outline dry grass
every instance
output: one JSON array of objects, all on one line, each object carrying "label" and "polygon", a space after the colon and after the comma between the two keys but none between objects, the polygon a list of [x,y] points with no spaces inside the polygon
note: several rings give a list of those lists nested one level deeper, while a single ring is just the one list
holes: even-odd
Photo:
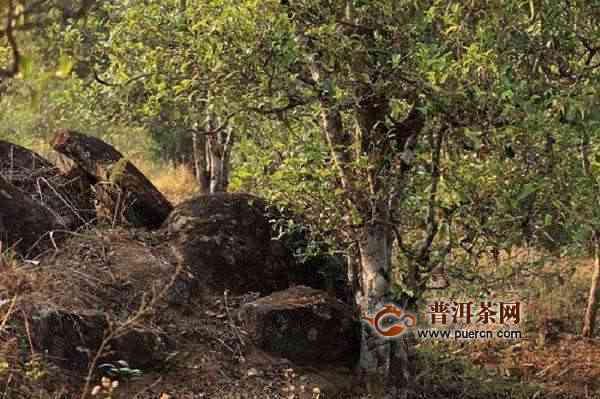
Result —
[{"label": "dry grass", "polygon": [[176,205],[186,200],[199,193],[197,182],[190,170],[181,165],[177,167],[168,166],[160,167],[147,167],[144,162],[137,166],[143,171],[148,170],[147,176],[172,204]]}]

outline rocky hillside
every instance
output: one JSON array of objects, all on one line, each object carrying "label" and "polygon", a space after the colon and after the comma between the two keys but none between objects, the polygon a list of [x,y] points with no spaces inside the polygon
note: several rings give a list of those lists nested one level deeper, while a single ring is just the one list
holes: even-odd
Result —
[{"label": "rocky hillside", "polygon": [[3,309],[0,350],[0,390],[11,398],[48,397],[77,398],[94,394],[126,398],[277,397],[332,397],[353,391],[352,370],[359,349],[358,325],[352,309],[345,301],[343,268],[331,269],[336,260],[321,256],[320,262],[301,262],[295,255],[305,243],[302,236],[281,234],[272,223],[285,217],[260,198],[245,194],[222,194],[196,197],[174,208],[163,198],[161,207],[148,207],[139,199],[162,196],[140,172],[107,144],[74,132],[59,132],[54,147],[73,158],[67,173],[26,149],[4,142],[0,146],[5,156],[0,171],[5,187],[2,192],[5,201],[27,201],[38,221],[18,220],[7,206],[0,210],[3,249],[0,278],[0,303]]}]

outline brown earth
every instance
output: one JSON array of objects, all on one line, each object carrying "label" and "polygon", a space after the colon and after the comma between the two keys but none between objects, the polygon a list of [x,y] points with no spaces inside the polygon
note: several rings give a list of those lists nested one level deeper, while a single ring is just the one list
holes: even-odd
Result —
[{"label": "brown earth", "polygon": [[[35,397],[46,391],[47,397],[76,398],[85,390],[89,392],[100,380],[101,374],[97,367],[101,363],[125,360],[133,367],[140,367],[143,371],[141,378],[121,383],[118,397],[160,398],[162,393],[174,398],[285,398],[292,392],[302,393],[303,397],[343,397],[355,389],[351,369],[342,367],[333,368],[327,363],[320,370],[315,364],[301,367],[283,358],[268,354],[254,347],[237,314],[239,307],[258,299],[259,293],[230,294],[226,291],[207,300],[190,293],[184,284],[178,287],[175,281],[185,281],[187,269],[172,264],[160,250],[162,241],[160,234],[137,230],[112,229],[103,231],[95,230],[76,233],[53,255],[42,259],[39,264],[21,264],[5,258],[0,275],[0,300],[16,301],[5,317],[6,329],[1,329],[0,360],[7,359],[6,370],[0,364],[0,391],[15,399]],[[149,351],[135,352],[144,343],[132,342],[127,346],[117,341],[132,332],[163,338],[165,345],[144,362],[135,361]],[[96,358],[97,346],[102,337],[110,338],[101,357]],[[53,314],[49,330],[42,321],[48,313]],[[91,384],[84,387],[88,369],[93,372]],[[86,329],[91,325],[97,328],[90,337],[91,330]],[[39,375],[34,378],[31,368],[35,368]],[[86,338],[80,340],[73,331]],[[94,315],[104,315],[105,321]]]}]

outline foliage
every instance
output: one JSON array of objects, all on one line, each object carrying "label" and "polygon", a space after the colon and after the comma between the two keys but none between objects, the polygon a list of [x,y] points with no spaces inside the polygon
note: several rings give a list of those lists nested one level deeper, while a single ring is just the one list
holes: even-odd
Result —
[{"label": "foliage", "polygon": [[418,367],[420,371],[417,382],[423,397],[428,398],[445,398],[449,397],[474,398],[530,398],[540,394],[542,389],[531,384],[525,384],[515,378],[508,378],[497,374],[492,370],[476,367],[465,359],[457,358],[448,352],[454,348],[443,343],[427,343],[418,348]]}]

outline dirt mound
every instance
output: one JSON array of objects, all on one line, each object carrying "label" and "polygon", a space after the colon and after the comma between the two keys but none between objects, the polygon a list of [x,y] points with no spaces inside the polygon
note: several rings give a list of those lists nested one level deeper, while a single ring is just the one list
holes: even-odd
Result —
[{"label": "dirt mound", "polygon": [[[236,316],[239,308],[259,298],[258,292],[239,295],[222,294],[201,299],[188,283],[188,271],[180,265],[174,265],[163,251],[164,238],[160,233],[140,230],[111,229],[107,230],[88,230],[73,234],[60,247],[58,252],[41,259],[38,265],[5,258],[0,273],[0,324],[5,320],[7,328],[0,329],[0,391],[15,399],[35,397],[79,398],[82,391],[90,392],[103,375],[98,363],[124,360],[134,368],[140,368],[142,376],[119,386],[119,397],[158,398],[164,393],[175,397],[248,398],[253,397],[284,398],[294,389],[309,398],[316,392],[340,393],[352,391],[352,372],[347,368],[320,371],[301,368],[288,360],[265,354],[253,345],[249,335]],[[89,372],[90,384],[85,384]]]},{"label": "dirt mound", "polygon": [[[183,273],[152,250],[152,235],[144,232],[117,230],[86,230],[78,233],[69,233],[70,237],[60,245],[58,250],[31,265],[20,265],[17,270],[19,276],[17,286],[10,286],[15,283],[7,276],[0,284],[0,292],[20,292],[20,308],[27,317],[22,321],[30,327],[26,335],[31,339],[32,350],[46,354],[49,360],[62,367],[86,370],[99,361],[125,360],[136,367],[150,367],[166,357],[168,340],[157,322],[157,313],[184,294],[176,290],[175,280]],[[105,352],[95,360],[98,351]]]},{"label": "dirt mound", "polygon": [[[72,150],[66,151],[90,170],[66,175],[39,156],[23,148],[6,143],[4,147],[11,161],[0,165],[15,185],[5,185],[52,214],[45,219],[58,222],[63,239],[35,260],[10,259],[8,253],[0,253],[0,392],[11,398],[78,398],[90,392],[109,369],[110,378],[128,380],[132,374],[142,378],[121,385],[119,394],[125,397],[156,398],[166,394],[176,397],[257,397],[284,398],[295,392],[301,398],[332,397],[352,390],[351,361],[340,362],[341,368],[322,370],[304,369],[281,357],[284,353],[268,355],[255,345],[255,341],[236,316],[241,308],[265,294],[302,284],[318,287],[329,286],[319,269],[330,261],[302,263],[294,255],[306,242],[278,231],[272,222],[283,217],[259,198],[244,194],[225,194],[206,196],[184,203],[174,210],[160,230],[95,227],[92,223],[74,231],[85,220],[68,195],[83,195],[91,185],[96,184],[95,197],[100,201],[98,181],[109,180],[116,193],[147,190],[141,177],[130,181],[127,177],[135,176],[115,150],[105,159],[97,152],[91,160],[76,156],[91,143],[95,149],[108,148],[84,136],[70,132],[55,143],[63,151],[67,142]],[[299,326],[312,324],[334,329],[320,317],[325,310],[316,302],[294,314]],[[327,360],[338,360],[341,350],[325,338],[327,331],[320,331],[318,355]],[[344,313],[344,325],[352,323],[351,310],[331,297],[324,306]],[[42,234],[57,228],[53,222],[43,228]],[[125,214],[125,225],[136,224]],[[122,204],[113,204],[116,217]],[[146,228],[156,227],[154,223],[139,223]],[[326,294],[318,290],[317,300]],[[0,230],[6,224],[0,217]]]}]

